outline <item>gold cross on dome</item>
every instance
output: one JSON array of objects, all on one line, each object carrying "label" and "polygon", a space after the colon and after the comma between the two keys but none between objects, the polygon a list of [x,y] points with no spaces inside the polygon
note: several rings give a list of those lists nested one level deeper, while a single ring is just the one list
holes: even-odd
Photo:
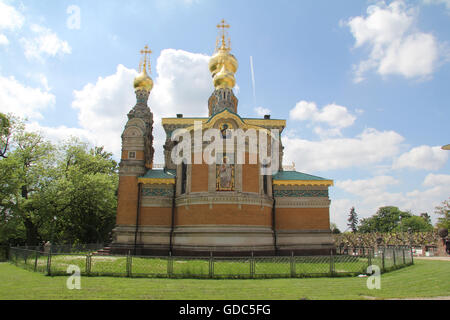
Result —
[{"label": "gold cross on dome", "polygon": [[142,71],[142,63],[145,70],[148,65],[149,69],[149,73],[150,71],[150,64],[147,59],[148,57],[146,56],[152,53],[152,52],[148,47],[148,45],[146,45],[143,50],[140,51],[141,55],[143,55],[143,57],[140,64],[140,71]]},{"label": "gold cross on dome", "polygon": [[219,30],[222,29],[221,31],[222,33],[221,40],[223,48],[224,47],[226,47],[225,38],[226,31],[225,30],[226,28],[230,28],[230,25],[226,23],[224,19],[222,19],[221,24],[218,24],[217,27]]}]

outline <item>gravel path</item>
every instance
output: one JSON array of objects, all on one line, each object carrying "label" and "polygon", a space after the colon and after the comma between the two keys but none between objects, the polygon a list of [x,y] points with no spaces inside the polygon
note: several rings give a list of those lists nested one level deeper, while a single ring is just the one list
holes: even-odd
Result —
[{"label": "gravel path", "polygon": [[414,257],[414,259],[423,260],[435,260],[446,261],[450,261],[450,257]]}]

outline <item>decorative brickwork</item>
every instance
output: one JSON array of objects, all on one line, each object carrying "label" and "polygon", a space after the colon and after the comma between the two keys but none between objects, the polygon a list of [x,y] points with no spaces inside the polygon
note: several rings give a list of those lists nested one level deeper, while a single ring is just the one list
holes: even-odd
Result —
[{"label": "decorative brickwork", "polygon": [[277,197],[328,197],[328,190],[275,190],[274,192],[274,196]]}]

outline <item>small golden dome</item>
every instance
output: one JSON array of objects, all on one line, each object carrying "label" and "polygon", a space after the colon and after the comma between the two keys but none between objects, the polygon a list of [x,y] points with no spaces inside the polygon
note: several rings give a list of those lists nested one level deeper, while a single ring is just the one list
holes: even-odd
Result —
[{"label": "small golden dome", "polygon": [[140,90],[142,90],[151,91],[153,87],[153,80],[148,75],[146,71],[146,68],[144,67],[142,72],[134,79],[134,87],[135,91]]}]

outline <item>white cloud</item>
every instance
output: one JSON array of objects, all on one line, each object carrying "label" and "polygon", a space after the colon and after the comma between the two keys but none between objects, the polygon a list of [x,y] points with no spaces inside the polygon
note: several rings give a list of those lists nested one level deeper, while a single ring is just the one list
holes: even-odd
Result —
[{"label": "white cloud", "polygon": [[270,115],[271,114],[271,110],[267,108],[264,108],[260,106],[255,108],[254,109],[254,110],[259,117],[262,117],[266,115]]},{"label": "white cloud", "polygon": [[396,159],[394,161],[393,165],[393,169],[410,168],[416,169],[433,170],[437,170],[444,166],[448,159],[448,151],[443,150],[438,146],[432,147],[424,145],[422,146],[416,147],[405,153],[401,155]]},{"label": "white cloud", "polygon": [[350,193],[361,196],[365,196],[380,192],[385,189],[387,185],[394,185],[399,183],[399,181],[393,177],[384,175],[385,176],[378,176],[368,179],[355,180],[351,180],[337,181],[336,183],[336,187],[340,188]]},{"label": "white cloud", "polygon": [[355,68],[355,82],[364,81],[364,75],[367,71],[375,69],[377,73],[384,76],[389,75],[399,75],[409,78],[427,78],[434,72],[439,60],[441,46],[432,34],[418,31],[415,25],[417,18],[417,9],[408,7],[403,0],[396,0],[388,5],[383,1],[368,7],[366,16],[353,17],[346,23],[355,39],[355,49],[366,45],[370,50],[369,58],[359,63]]},{"label": "white cloud", "polygon": [[441,4],[445,5],[445,6],[449,11],[450,9],[450,0],[424,0],[422,1],[426,4],[439,4],[437,5]]},{"label": "white cloud", "polygon": [[423,185],[428,187],[441,186],[446,186],[444,185],[450,186],[450,175],[446,174],[435,174],[429,173],[424,180]]},{"label": "white cloud", "polygon": [[10,112],[22,117],[27,117],[31,119],[39,119],[43,117],[41,112],[55,105],[55,96],[48,91],[50,90],[43,90],[40,88],[35,88],[23,85],[13,77],[4,77],[0,75],[0,111],[6,113]]},{"label": "white cloud", "polygon": [[61,40],[57,35],[57,34],[50,29],[34,24],[29,29],[36,35],[32,38],[21,38],[20,40],[25,50],[25,55],[27,59],[32,60],[34,59],[39,61],[43,61],[43,58],[48,56],[53,57],[71,53],[71,48],[67,41]]},{"label": "white cloud", "polygon": [[22,26],[25,20],[22,14],[13,7],[1,1],[0,2],[0,30],[13,30],[20,29]]},{"label": "white cloud", "polygon": [[[208,110],[207,101],[213,90],[211,79],[208,69],[209,56],[179,50],[167,49],[162,51],[157,61],[156,68],[157,75],[154,79],[154,85],[148,104],[154,115],[154,132],[155,162],[163,162],[163,154],[162,147],[165,141],[165,133],[161,124],[161,117],[173,117],[180,112],[190,116],[207,116]],[[103,145],[118,157],[120,156],[121,137],[127,118],[127,114],[135,104],[136,100],[133,88],[133,80],[137,73],[134,69],[129,69],[119,64],[115,74],[108,76],[104,78],[100,77],[95,84],[88,83],[80,90],[74,92],[74,100],[71,106],[78,110],[79,125],[90,134],[91,139],[98,145]]]},{"label": "white cloud", "polygon": [[105,77],[99,77],[94,85],[90,83],[85,85],[80,91],[74,90],[74,99],[72,103],[72,107],[78,110],[78,115],[79,125],[90,133],[96,144],[105,146],[107,150],[113,152],[116,156],[120,156],[121,142],[121,134],[127,120],[127,114],[136,103],[136,99],[133,90],[132,84],[137,72],[122,65],[118,65],[115,74]]},{"label": "white cloud", "polygon": [[315,124],[323,123],[332,128],[325,129],[317,125],[314,130],[319,135],[324,137],[341,135],[341,129],[351,126],[357,118],[350,114],[346,107],[335,104],[331,104],[327,105],[320,110],[317,107],[316,103],[302,100],[296,104],[296,105],[290,112],[290,120],[310,121]]},{"label": "white cloud", "polygon": [[287,163],[295,162],[298,171],[315,171],[341,169],[353,167],[362,167],[379,163],[385,160],[388,160],[399,153],[400,145],[404,139],[401,135],[393,131],[384,131],[380,132],[375,129],[365,129],[362,133],[354,138],[345,138],[327,139],[319,141],[311,141],[298,138],[286,137],[282,137],[283,145],[285,146],[284,157],[284,161]]},{"label": "white cloud", "polygon": [[434,214],[434,208],[440,204],[443,200],[447,199],[450,193],[450,175],[440,174],[428,174],[425,178],[423,184],[424,188],[421,190],[416,189],[411,191],[399,192],[392,192],[388,191],[389,187],[393,185],[401,185],[401,181],[391,176],[378,176],[366,179],[337,181],[335,186],[357,197],[350,199],[346,198],[336,199],[332,199],[330,211],[336,222],[341,228],[345,229],[349,209],[354,205],[360,218],[365,218],[374,215],[378,208],[384,206],[396,206],[405,211],[409,210],[415,215],[425,212],[429,213],[434,224],[437,218]]},{"label": "white cloud", "polygon": [[7,37],[3,34],[0,34],[0,45],[4,45],[5,46],[9,45],[9,41]]}]

